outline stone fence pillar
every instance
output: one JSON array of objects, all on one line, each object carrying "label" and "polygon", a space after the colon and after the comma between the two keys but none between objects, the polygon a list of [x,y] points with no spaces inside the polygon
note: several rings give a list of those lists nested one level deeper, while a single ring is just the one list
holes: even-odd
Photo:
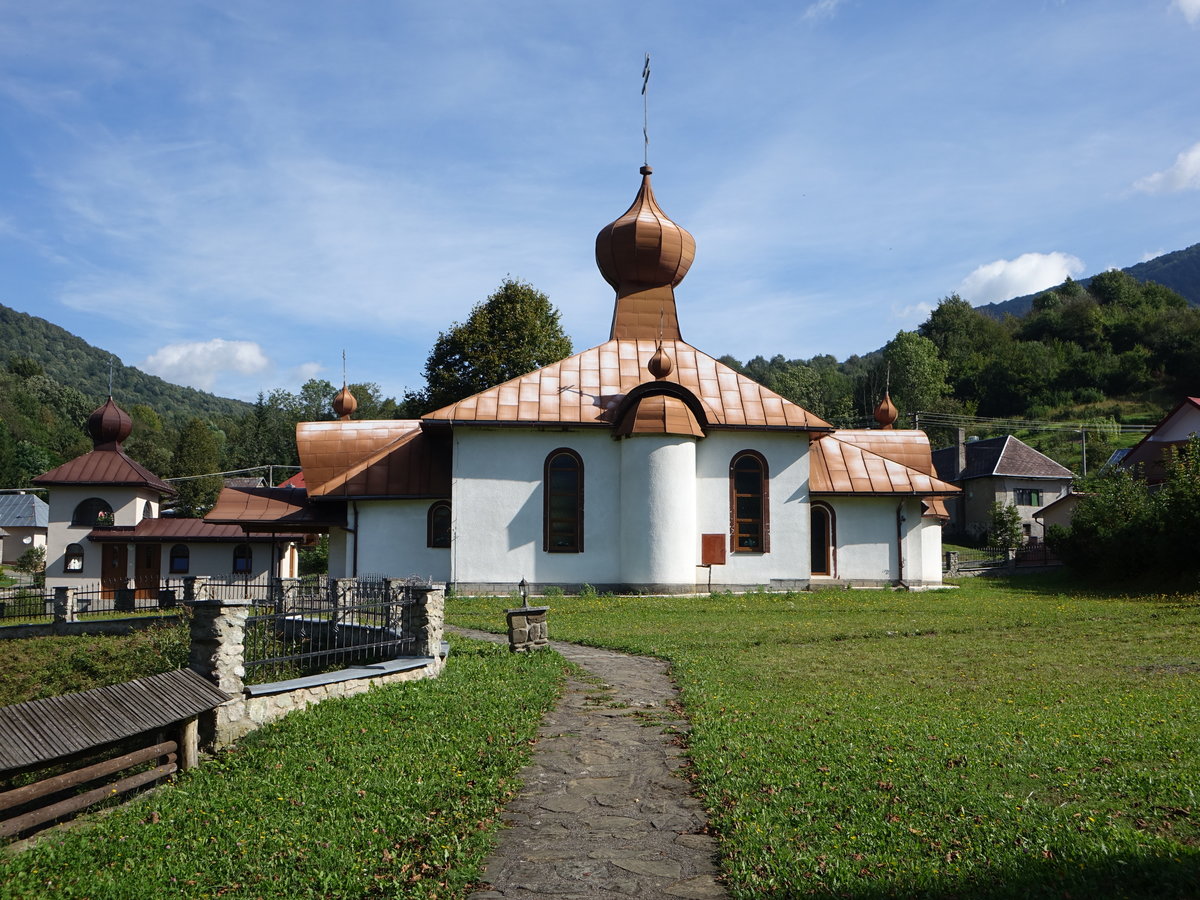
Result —
[{"label": "stone fence pillar", "polygon": [[53,620],[55,626],[77,621],[77,607],[74,588],[64,586],[54,587]]},{"label": "stone fence pillar", "polygon": [[945,575],[952,577],[959,575],[959,551],[945,551]]},{"label": "stone fence pillar", "polygon": [[441,656],[444,627],[444,592],[440,587],[427,589],[415,589],[420,596],[413,620],[414,629],[417,640],[414,652],[416,656],[435,658]]},{"label": "stone fence pillar", "polygon": [[193,614],[191,625],[191,647],[189,667],[209,680],[222,690],[234,697],[240,696],[244,689],[244,641],[245,625],[251,604],[250,599],[210,599],[192,601],[189,605]]},{"label": "stone fence pillar", "polygon": [[511,652],[528,652],[534,650],[549,648],[547,615],[549,606],[532,607],[524,606],[506,610],[508,628],[509,648]]}]

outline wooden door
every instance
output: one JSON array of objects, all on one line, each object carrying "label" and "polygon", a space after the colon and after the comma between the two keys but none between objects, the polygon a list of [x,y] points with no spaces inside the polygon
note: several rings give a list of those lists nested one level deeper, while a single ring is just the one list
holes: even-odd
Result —
[{"label": "wooden door", "polygon": [[141,544],[136,547],[135,556],[135,572],[134,577],[135,595],[136,599],[151,599],[157,597],[157,592],[160,585],[162,547],[157,544]]},{"label": "wooden door", "polygon": [[101,584],[104,597],[113,597],[115,590],[126,587],[128,582],[128,545],[121,543],[110,543],[106,542],[102,545],[102,561]]}]

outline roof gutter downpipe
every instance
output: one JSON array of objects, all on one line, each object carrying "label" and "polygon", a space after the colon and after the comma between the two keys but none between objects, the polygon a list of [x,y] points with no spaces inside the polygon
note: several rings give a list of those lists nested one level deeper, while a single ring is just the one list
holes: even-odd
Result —
[{"label": "roof gutter downpipe", "polygon": [[359,533],[359,509],[356,501],[351,501],[353,509],[354,517],[352,560],[352,566],[351,577],[358,578],[358,555]]}]

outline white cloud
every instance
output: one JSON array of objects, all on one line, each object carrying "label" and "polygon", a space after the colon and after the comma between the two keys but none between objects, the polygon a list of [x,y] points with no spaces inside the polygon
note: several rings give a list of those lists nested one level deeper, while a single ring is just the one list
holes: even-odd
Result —
[{"label": "white cloud", "polygon": [[[1188,149],[1179,154],[1174,164],[1168,168],[1140,179],[1134,185],[1135,189],[1149,193],[1171,193],[1187,190],[1200,189],[1200,141]],[[1200,11],[1200,0],[1194,0],[1198,11]]]},{"label": "white cloud", "polygon": [[298,384],[302,384],[317,377],[322,370],[326,367],[319,362],[306,362],[293,367],[290,372],[291,379]]},{"label": "white cloud", "polygon": [[1191,24],[1197,24],[1200,20],[1200,0],[1173,0],[1172,5],[1180,10],[1186,19]]},{"label": "white cloud", "polygon": [[189,385],[204,390],[211,390],[219,376],[226,373],[249,375],[262,372],[270,367],[270,361],[257,343],[249,341],[228,341],[220,338],[202,342],[183,342],[163,346],[140,364],[144,370],[172,382]]},{"label": "white cloud", "polygon": [[1142,254],[1139,259],[1139,262],[1146,262],[1166,254],[1171,251],[1161,248],[1156,250],[1147,252]]},{"label": "white cloud", "polygon": [[831,18],[842,4],[845,0],[818,0],[806,8],[803,14],[803,18],[809,20],[819,20]]},{"label": "white cloud", "polygon": [[979,266],[962,281],[957,292],[975,304],[1003,301],[1057,285],[1070,276],[1077,276],[1084,271],[1084,262],[1078,258],[1058,251],[1048,253],[1025,253],[1013,260],[999,260]]}]

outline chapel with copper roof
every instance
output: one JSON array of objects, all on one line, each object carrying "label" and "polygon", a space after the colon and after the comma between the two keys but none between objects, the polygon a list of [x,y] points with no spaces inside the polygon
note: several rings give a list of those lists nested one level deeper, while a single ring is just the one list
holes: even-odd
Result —
[{"label": "chapel with copper roof", "polygon": [[277,491],[225,489],[208,520],[261,531],[306,518],[329,529],[331,574],[421,575],[452,584],[460,592],[507,592],[523,581],[538,588],[592,585],[598,589],[679,592],[724,588],[804,588],[817,583],[940,584],[942,500],[958,490],[935,476],[925,433],[893,429],[897,411],[888,398],[879,406],[877,430],[841,430],[684,341],[676,295],[697,250],[694,237],[668,217],[654,196],[650,166],[645,166],[631,207],[597,234],[594,256],[601,275],[616,292],[608,341],[412,420],[355,421],[349,391],[339,392],[337,421],[300,423],[296,438],[306,487]]}]

